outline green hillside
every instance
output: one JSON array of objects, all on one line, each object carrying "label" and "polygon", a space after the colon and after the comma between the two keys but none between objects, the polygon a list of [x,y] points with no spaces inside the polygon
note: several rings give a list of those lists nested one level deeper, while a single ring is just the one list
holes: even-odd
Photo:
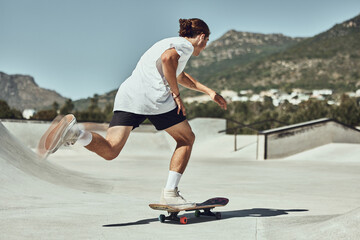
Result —
[{"label": "green hillside", "polygon": [[245,65],[240,64],[231,69],[224,69],[208,79],[203,80],[216,89],[225,88],[237,90],[244,89],[253,89],[257,90],[261,89],[278,88],[286,90],[295,87],[307,89],[326,88],[330,88],[338,92],[354,90],[360,87],[360,15],[352,19],[337,25],[325,32],[308,39],[306,39],[282,51],[260,59]]},{"label": "green hillside", "polygon": [[[281,34],[266,34],[242,32],[231,30],[218,39],[211,43],[200,55],[201,56],[191,58],[185,71],[189,73],[196,78],[219,91],[234,84],[227,83],[228,80],[235,81],[231,76],[240,66],[244,66],[268,56],[282,51],[301,42],[305,38],[293,38],[285,36]],[[196,94],[194,92],[184,91],[187,96]]]}]

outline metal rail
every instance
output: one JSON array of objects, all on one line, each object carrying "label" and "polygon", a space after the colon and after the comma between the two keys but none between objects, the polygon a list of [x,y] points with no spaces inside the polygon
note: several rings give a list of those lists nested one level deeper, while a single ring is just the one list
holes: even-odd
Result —
[{"label": "metal rail", "polygon": [[234,133],[234,151],[237,151],[237,133],[239,129],[247,128],[256,132],[257,133],[259,133],[261,131],[253,127],[256,125],[257,125],[269,122],[275,122],[279,123],[283,125],[288,125],[287,123],[279,121],[275,119],[271,119],[255,122],[254,122],[250,124],[246,124],[239,122],[235,120],[226,118],[226,120],[235,123],[239,125],[237,127],[229,128],[217,132],[220,133],[226,132],[230,130],[235,130]]}]

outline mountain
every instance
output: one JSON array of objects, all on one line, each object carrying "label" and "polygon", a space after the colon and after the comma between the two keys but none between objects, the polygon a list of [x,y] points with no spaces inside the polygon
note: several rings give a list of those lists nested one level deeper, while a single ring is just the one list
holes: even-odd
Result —
[{"label": "mountain", "polygon": [[243,64],[237,64],[225,69],[221,69],[211,76],[201,77],[204,83],[218,90],[227,88],[235,90],[246,89],[261,90],[259,89],[279,88],[284,90],[296,87],[307,89],[326,88],[330,88],[339,92],[353,90],[360,87],[360,14],[352,19],[336,25],[330,29],[313,37],[299,41],[298,43],[275,53],[259,58],[254,61]]},{"label": "mountain", "polygon": [[221,91],[221,86],[232,86],[232,84],[228,84],[224,82],[229,77],[225,74],[234,72],[239,66],[245,66],[250,63],[254,62],[265,57],[282,51],[303,41],[306,38],[293,38],[279,34],[265,34],[245,32],[239,32],[234,30],[230,30],[221,37],[209,44],[205,50],[197,57],[192,57],[189,61],[185,71],[189,73],[193,76],[211,87],[214,87]]},{"label": "mountain", "polygon": [[41,88],[36,84],[33,77],[26,75],[10,75],[0,72],[0,99],[5,100],[8,104],[11,107],[22,111],[27,108],[39,110],[44,108],[51,107],[55,101],[61,106],[67,100],[59,94],[54,91]]},{"label": "mountain", "polygon": [[293,38],[285,36],[281,34],[267,34],[244,32],[239,32],[234,30],[230,30],[221,37],[213,42],[197,57],[191,58],[188,64],[188,69],[198,69],[202,67],[208,67],[214,64],[218,65],[221,62],[225,61],[231,65],[241,62],[242,63],[248,63],[254,60],[273,53],[278,52],[302,41],[305,38]]},{"label": "mountain", "polygon": [[109,92],[101,95],[98,95],[96,94],[91,98],[82,99],[74,101],[74,109],[77,111],[84,111],[88,109],[90,107],[92,99],[96,98],[97,100],[98,107],[103,110],[104,109],[109,105],[112,107],[113,107],[115,96],[117,92],[118,88],[114,90]]}]

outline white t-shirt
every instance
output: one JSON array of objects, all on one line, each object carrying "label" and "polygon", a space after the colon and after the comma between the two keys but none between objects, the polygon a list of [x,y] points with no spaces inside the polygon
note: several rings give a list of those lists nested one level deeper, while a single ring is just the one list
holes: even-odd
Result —
[{"label": "white t-shirt", "polygon": [[119,88],[115,98],[114,111],[124,111],[138,114],[149,115],[156,115],[171,111],[177,107],[171,94],[169,85],[163,74],[162,67],[161,56],[167,49],[174,48],[180,56],[176,72],[176,76],[179,76],[183,71],[187,62],[191,56],[194,49],[191,43],[183,37],[173,37],[164,39],[156,43],[149,49],[148,49],[140,59],[136,67],[131,76],[124,81]]}]

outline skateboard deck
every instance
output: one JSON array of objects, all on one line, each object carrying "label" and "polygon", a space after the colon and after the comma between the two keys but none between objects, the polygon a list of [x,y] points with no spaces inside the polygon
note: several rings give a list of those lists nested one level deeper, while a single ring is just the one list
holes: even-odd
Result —
[{"label": "skateboard deck", "polygon": [[210,210],[216,207],[222,207],[226,205],[229,201],[229,199],[221,197],[215,197],[217,198],[212,198],[205,201],[201,203],[197,203],[194,207],[185,208],[181,208],[174,206],[159,204],[149,204],[149,207],[155,210],[159,210],[166,211],[171,215],[167,216],[166,216],[162,214],[159,216],[159,221],[163,223],[166,220],[175,221],[179,222],[183,224],[186,224],[188,220],[186,217],[180,217],[180,218],[177,216],[179,212],[184,211],[195,211],[195,215],[196,217],[200,217],[202,215],[209,216],[213,216],[217,218],[215,219],[221,219],[221,213],[219,212],[214,213]]}]

